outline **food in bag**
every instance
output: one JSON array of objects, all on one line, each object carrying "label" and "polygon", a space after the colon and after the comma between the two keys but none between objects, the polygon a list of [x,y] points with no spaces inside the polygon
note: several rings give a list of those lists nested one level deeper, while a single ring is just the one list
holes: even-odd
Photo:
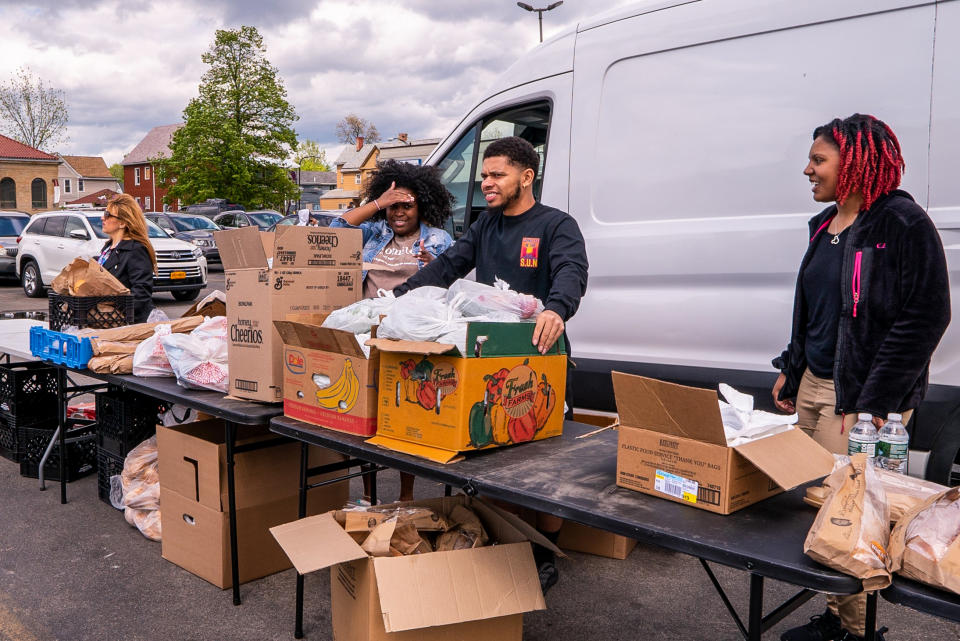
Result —
[{"label": "food in bag", "polygon": [[889,510],[884,490],[868,457],[864,453],[852,456],[850,463],[835,470],[825,481],[831,492],[821,507],[804,543],[804,552],[813,559],[829,567],[861,579],[865,591],[887,588],[891,579],[888,567],[889,527]]},{"label": "food in bag", "polygon": [[173,334],[161,338],[161,342],[179,384],[189,389],[209,389],[226,393],[229,386],[229,380],[227,356],[227,326],[226,317],[221,316],[207,319],[189,334]]},{"label": "food in bag", "polygon": [[350,332],[355,334],[370,333],[372,326],[379,325],[381,315],[388,315],[397,299],[392,296],[365,299],[331,312],[323,322],[322,327]]},{"label": "food in bag", "polygon": [[542,302],[533,296],[511,290],[505,281],[497,278],[492,286],[465,279],[460,279],[454,282],[447,291],[447,301],[464,316],[480,317],[492,314],[505,313],[516,316],[516,320],[532,319],[545,309]]},{"label": "food in bag", "polygon": [[124,515],[127,522],[136,527],[148,538],[155,541],[161,540],[160,519],[158,452],[156,436],[142,442],[126,456],[121,474],[111,477],[111,503],[115,508],[124,510]]},{"label": "food in bag", "polygon": [[929,498],[903,517],[896,525],[891,535],[890,552],[892,570],[906,577],[960,594],[960,550],[958,546],[960,533],[960,488],[951,488]]},{"label": "food in bag", "polygon": [[164,336],[169,336],[172,332],[169,324],[161,324],[156,327],[153,335],[140,343],[134,352],[132,372],[134,375],[147,377],[154,376],[174,376],[173,372],[160,338]]}]

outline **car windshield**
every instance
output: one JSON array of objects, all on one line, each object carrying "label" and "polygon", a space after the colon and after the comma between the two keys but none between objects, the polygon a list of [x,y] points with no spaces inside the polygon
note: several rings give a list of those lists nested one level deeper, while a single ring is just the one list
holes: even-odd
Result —
[{"label": "car windshield", "polygon": [[201,216],[171,216],[170,218],[178,231],[182,231],[205,230],[216,231],[220,229],[212,220]]},{"label": "car windshield", "polygon": [[[98,215],[88,215],[87,218],[97,237],[106,239],[108,236],[102,231],[102,216]],[[151,221],[147,220],[148,234],[148,238],[169,238],[170,236],[161,228]]]},{"label": "car windshield", "polygon": [[247,213],[246,215],[259,227],[267,227],[277,222],[282,217],[278,214],[266,213]]},{"label": "car windshield", "polygon": [[0,236],[17,236],[21,233],[29,219],[21,217],[0,217]]}]

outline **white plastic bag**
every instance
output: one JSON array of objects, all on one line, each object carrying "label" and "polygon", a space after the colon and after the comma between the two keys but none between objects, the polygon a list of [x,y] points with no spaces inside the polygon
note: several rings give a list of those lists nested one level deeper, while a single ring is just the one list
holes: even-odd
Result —
[{"label": "white plastic bag", "polygon": [[111,476],[111,490],[110,497],[111,503],[115,508],[124,510],[125,519],[147,537],[155,541],[161,540],[160,518],[158,451],[155,435],[138,445],[127,455],[121,475]]},{"label": "white plastic bag", "polygon": [[151,377],[160,376],[170,376],[174,375],[160,339],[171,334],[171,328],[169,324],[156,326],[153,335],[141,342],[134,352],[132,373],[137,376]]},{"label": "white plastic bag", "polygon": [[419,288],[397,299],[389,315],[384,318],[377,331],[378,338],[389,338],[416,341],[437,341],[443,336],[456,331],[460,325],[465,328],[465,321],[461,315],[444,301],[428,296],[413,296],[412,294],[426,288]]},{"label": "white plastic bag", "polygon": [[463,315],[476,317],[505,312],[515,316],[520,320],[535,318],[544,308],[542,302],[533,296],[512,291],[506,282],[497,278],[493,286],[487,285],[470,280],[461,279],[454,282],[447,291],[447,301]]},{"label": "white plastic bag", "polygon": [[797,422],[798,418],[797,414],[786,416],[754,409],[753,397],[738,391],[726,384],[720,383],[719,388],[720,393],[727,402],[718,399],[721,417],[728,446],[732,447],[787,431]]},{"label": "white plastic bag", "polygon": [[229,386],[229,380],[227,358],[227,326],[225,317],[221,316],[208,319],[189,334],[172,334],[161,339],[172,369],[180,385],[190,389],[209,389],[226,393]]},{"label": "white plastic bag", "polygon": [[322,324],[323,327],[346,331],[356,334],[369,333],[372,326],[380,324],[380,315],[388,315],[397,299],[391,296],[365,299],[330,313]]}]

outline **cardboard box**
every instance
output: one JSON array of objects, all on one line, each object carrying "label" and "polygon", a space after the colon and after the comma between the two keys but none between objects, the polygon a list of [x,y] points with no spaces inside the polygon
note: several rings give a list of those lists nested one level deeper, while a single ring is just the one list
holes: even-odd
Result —
[{"label": "cardboard box", "polygon": [[565,521],[559,533],[558,546],[564,550],[581,552],[621,560],[627,557],[636,545],[638,541],[623,536],[570,521]]},{"label": "cardboard box", "polygon": [[369,557],[335,519],[332,512],[272,528],[272,532],[299,572],[304,574],[330,567],[333,638],[339,641],[399,641],[455,639],[459,641],[522,640],[522,613],[546,608],[528,540],[554,547],[522,520],[482,501],[461,495],[407,504],[425,506],[447,514],[457,504],[466,504],[478,514],[493,544],[480,548],[397,557]]},{"label": "cardboard box", "polygon": [[370,358],[366,356],[353,333],[292,321],[274,321],[284,346],[283,365],[284,415],[334,430],[372,437],[376,433],[377,411],[377,386],[379,363],[379,350],[370,347]]},{"label": "cardboard box", "polygon": [[461,452],[548,438],[562,434],[567,361],[561,338],[548,355],[540,355],[531,343],[534,323],[469,323],[467,329],[468,354],[463,355],[451,344],[373,339],[368,344],[380,349],[379,404],[377,435],[370,442],[392,449],[447,463],[458,459]]},{"label": "cardboard box", "polygon": [[261,232],[252,227],[214,233],[225,271],[226,308],[229,327],[228,359],[230,374],[230,394],[237,397],[267,402],[282,401],[282,344],[273,323],[292,313],[328,313],[361,299],[362,289],[360,266],[361,231],[354,229],[334,229],[318,232],[312,227],[284,226],[277,234]]},{"label": "cardboard box", "polygon": [[[226,469],[226,452],[223,422],[214,420],[168,427],[157,426],[160,476],[161,526],[163,533],[161,551],[163,557],[221,588],[232,587]],[[246,582],[290,567],[289,561],[269,533],[269,528],[297,518],[298,507],[300,444],[292,442],[236,454],[234,458],[240,580]],[[308,492],[308,514],[317,514],[343,505],[348,497],[348,483],[344,482]],[[321,448],[310,448],[310,466],[343,460],[343,456]],[[278,437],[262,433],[236,441],[240,445]]]},{"label": "cardboard box", "polygon": [[788,489],[829,474],[833,466],[833,456],[800,429],[794,428],[778,434],[734,447],[727,447],[716,391],[683,386],[613,371],[613,384],[620,420],[618,435],[617,482],[619,486],[722,514],[728,514]]}]

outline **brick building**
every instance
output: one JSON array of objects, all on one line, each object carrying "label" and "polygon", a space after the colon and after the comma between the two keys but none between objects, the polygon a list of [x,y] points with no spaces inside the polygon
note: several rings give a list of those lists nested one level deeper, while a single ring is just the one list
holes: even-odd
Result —
[{"label": "brick building", "polygon": [[161,157],[166,158],[170,156],[169,146],[174,133],[184,125],[178,124],[154,127],[121,162],[124,169],[124,192],[134,197],[144,211],[179,211],[179,203],[175,202],[164,206],[163,199],[168,191],[157,184],[154,160]]},{"label": "brick building", "polygon": [[13,210],[34,213],[50,209],[56,206],[54,198],[54,188],[57,182],[60,160],[57,156],[46,153],[1,135],[0,136],[0,210]]}]

